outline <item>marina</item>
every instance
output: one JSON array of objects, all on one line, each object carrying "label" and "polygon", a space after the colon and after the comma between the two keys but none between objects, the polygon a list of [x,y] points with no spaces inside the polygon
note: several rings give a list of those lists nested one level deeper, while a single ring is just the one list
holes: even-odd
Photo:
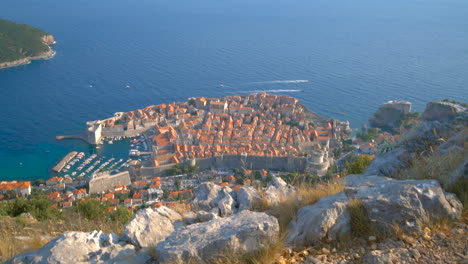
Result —
[{"label": "marina", "polygon": [[99,173],[117,171],[125,171],[132,161],[144,161],[148,159],[151,154],[150,150],[143,136],[138,135],[137,137],[126,137],[120,136],[104,138],[101,141],[98,145],[92,147],[88,153],[74,151],[66,155],[52,170],[59,176],[63,177],[80,178],[84,180],[89,180]]}]

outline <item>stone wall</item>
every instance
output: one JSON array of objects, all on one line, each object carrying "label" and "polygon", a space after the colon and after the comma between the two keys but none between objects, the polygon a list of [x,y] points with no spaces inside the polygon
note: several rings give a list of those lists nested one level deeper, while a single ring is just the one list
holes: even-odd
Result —
[{"label": "stone wall", "polygon": [[[183,164],[200,166],[199,167],[201,171],[216,168],[242,168],[258,170],[261,169],[290,170],[305,170],[307,166],[307,161],[306,157],[285,157],[267,156],[245,155],[223,155],[219,156],[206,158],[199,158],[188,161]],[[164,171],[178,165],[176,164],[169,164],[157,167],[145,167],[141,169],[141,173],[142,177],[164,176]]]},{"label": "stone wall", "polygon": [[94,178],[90,180],[89,185],[89,192],[90,194],[95,193],[100,193],[104,191],[113,190],[115,186],[120,185],[131,185],[130,175],[128,171],[124,171],[126,172],[121,172],[113,175],[107,174],[100,176]]}]

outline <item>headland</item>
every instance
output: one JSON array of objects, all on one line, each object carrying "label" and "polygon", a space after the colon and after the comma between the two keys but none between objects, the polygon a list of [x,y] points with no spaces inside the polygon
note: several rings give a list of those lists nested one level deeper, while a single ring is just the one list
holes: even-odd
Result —
[{"label": "headland", "polygon": [[55,52],[51,47],[55,42],[54,37],[50,34],[46,32],[28,25],[19,24],[6,20],[0,19],[0,69],[27,64],[34,60],[40,60],[52,58],[55,54]]}]

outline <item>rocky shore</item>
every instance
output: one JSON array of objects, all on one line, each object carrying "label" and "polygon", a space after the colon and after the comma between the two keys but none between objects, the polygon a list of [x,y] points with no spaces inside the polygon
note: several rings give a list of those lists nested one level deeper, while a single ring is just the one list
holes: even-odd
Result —
[{"label": "rocky shore", "polygon": [[1,69],[18,66],[28,64],[32,62],[30,61],[37,60],[44,60],[52,58],[57,53],[50,47],[55,43],[54,38],[52,35],[47,35],[42,38],[43,42],[49,46],[49,50],[35,56],[30,56],[20,59],[13,61],[5,62],[1,62],[0,65],[0,69]]}]

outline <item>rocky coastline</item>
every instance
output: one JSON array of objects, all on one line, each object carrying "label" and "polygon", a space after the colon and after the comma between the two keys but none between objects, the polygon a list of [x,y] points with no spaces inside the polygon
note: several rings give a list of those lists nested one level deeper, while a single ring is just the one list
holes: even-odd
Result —
[{"label": "rocky coastline", "polygon": [[51,35],[47,35],[42,38],[43,42],[49,46],[49,50],[45,52],[39,54],[35,56],[30,56],[20,59],[12,61],[4,62],[0,62],[0,69],[3,69],[28,64],[35,60],[46,60],[51,58],[55,56],[56,52],[51,48],[51,45],[55,44],[54,37]]}]

